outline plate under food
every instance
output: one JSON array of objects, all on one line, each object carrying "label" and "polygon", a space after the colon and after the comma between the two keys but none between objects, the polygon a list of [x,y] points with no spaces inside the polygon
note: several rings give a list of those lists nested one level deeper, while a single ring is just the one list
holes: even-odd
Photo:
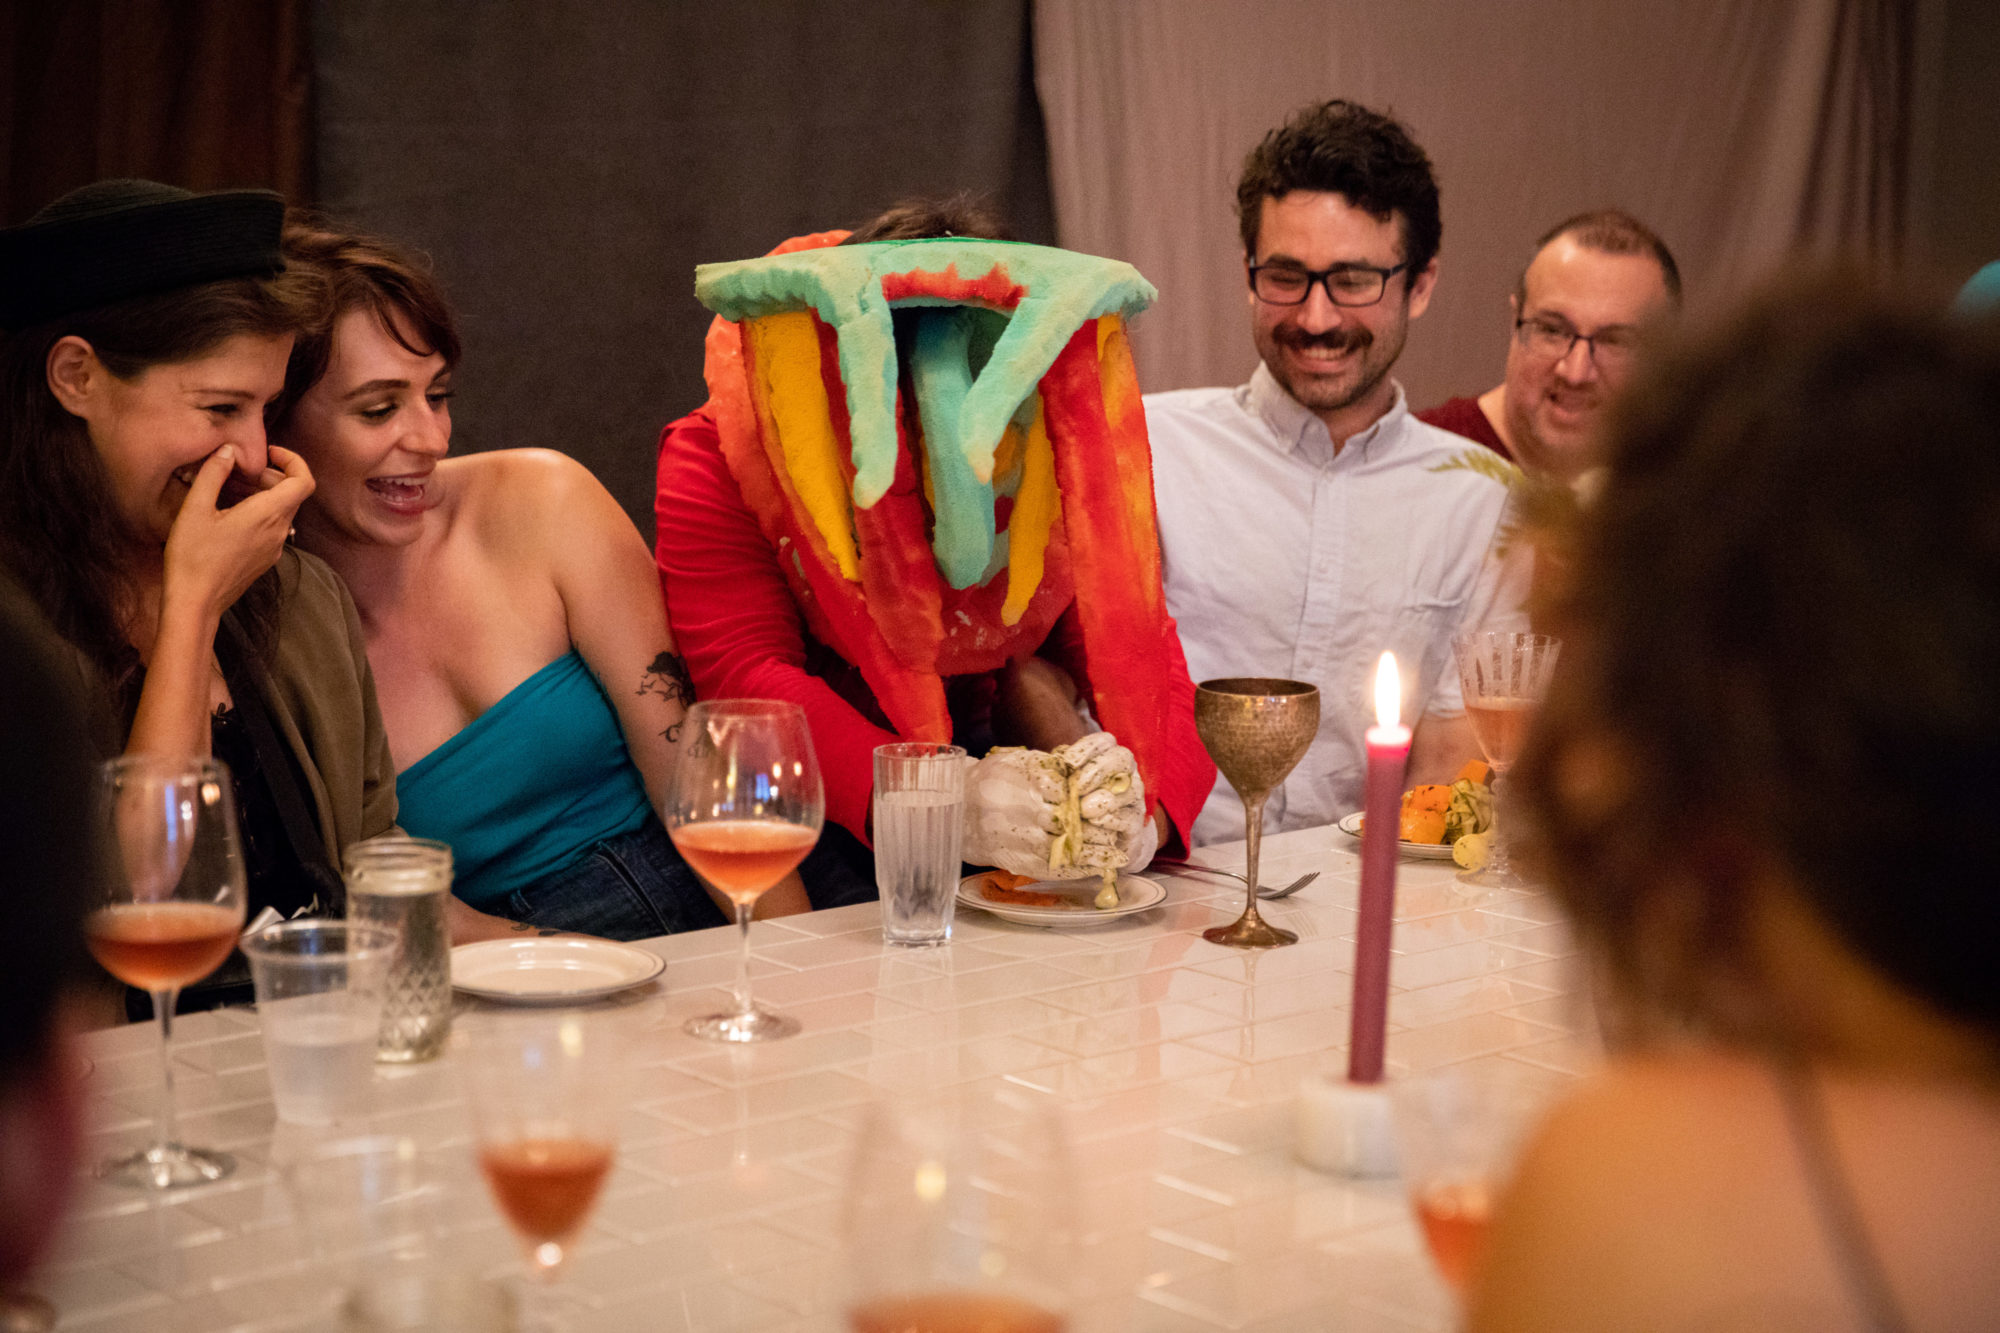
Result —
[{"label": "plate under food", "polygon": [[450,951],[452,984],[456,990],[486,999],[517,1004],[559,1004],[611,995],[651,981],[665,970],[665,961],[655,954],[621,943],[590,938],[541,937],[519,940],[490,940],[459,946]]},{"label": "plate under food", "polygon": [[1065,929],[1089,928],[1154,908],[1167,898],[1166,887],[1152,880],[1135,875],[1120,875],[1117,882],[1119,906],[1101,911],[1092,904],[1102,880],[1039,881],[1021,886],[1020,891],[1050,894],[1062,899],[1058,905],[1031,905],[987,900],[983,891],[991,881],[985,872],[961,879],[957,894],[959,905],[977,908],[1015,923]]},{"label": "plate under food", "polygon": [[[1398,846],[1402,855],[1418,859],[1451,860],[1454,848],[1449,843],[1441,844],[1417,843],[1399,839]],[[1358,811],[1342,817],[1335,826],[1342,832],[1358,840],[1362,837],[1363,813]]]}]

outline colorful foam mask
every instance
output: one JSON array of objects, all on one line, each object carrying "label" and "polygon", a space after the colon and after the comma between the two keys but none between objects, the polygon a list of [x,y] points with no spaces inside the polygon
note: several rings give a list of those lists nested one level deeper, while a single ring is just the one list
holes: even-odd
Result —
[{"label": "colorful foam mask", "polygon": [[1161,586],[1149,446],[1124,322],[1157,294],[1130,265],[1046,247],[960,238],[837,245],[841,232],[791,241],[766,258],[699,267],[695,293],[718,317],[708,334],[706,372],[725,456],[744,496],[779,555],[812,632],[860,670],[892,725],[910,739],[950,740],[943,677],[992,670],[1035,651],[1066,607],[1076,604],[1097,719],[1132,749],[1152,790],[1166,731],[1173,650]]}]

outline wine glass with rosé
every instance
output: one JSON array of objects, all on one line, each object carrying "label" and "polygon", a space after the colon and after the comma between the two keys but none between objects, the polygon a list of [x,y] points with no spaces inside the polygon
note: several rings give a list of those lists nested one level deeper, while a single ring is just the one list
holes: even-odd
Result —
[{"label": "wine glass with ros\u00e9", "polygon": [[[1478,631],[1460,636],[1453,644],[1467,717],[1485,757],[1493,769],[1496,813],[1506,775],[1520,752],[1536,710],[1547,691],[1559,655],[1560,641],[1553,636],[1513,631]],[[1496,815],[1490,858],[1485,868],[1464,878],[1482,886],[1516,888],[1527,883],[1513,868],[1505,835]]]},{"label": "wine glass with ros\u00e9", "polygon": [[140,1152],[101,1164],[99,1176],[118,1184],[161,1191],[221,1179],[235,1168],[228,1154],[180,1144],[175,1121],[172,1065],[169,1056],[172,1016],[180,989],[209,975],[233,950],[245,918],[246,881],[229,770],[215,760],[140,754],[116,758],[101,766],[96,812],[106,854],[103,897],[86,921],[86,941],[95,959],[119,981],[150,992],[158,1028],[162,1083],[153,1144]]},{"label": "wine glass with ros\u00e9", "polygon": [[733,901],[741,938],[732,1011],[689,1019],[685,1030],[698,1037],[737,1044],[792,1036],[800,1029],[796,1020],[759,1007],[752,1001],[749,976],[749,930],[755,901],[797,867],[817,841],[825,815],[821,778],[805,714],[797,704],[762,700],[697,702],[689,710],[666,805],[665,824],[676,849],[697,873]]},{"label": "wine glass with ros\u00e9", "polygon": [[543,1286],[553,1286],[593,1210],[613,1165],[624,1109],[626,1039],[618,1019],[602,1011],[585,1009],[498,1016],[467,1024],[465,1076],[473,1117],[479,1167],[502,1215],[524,1245],[533,1277]]}]

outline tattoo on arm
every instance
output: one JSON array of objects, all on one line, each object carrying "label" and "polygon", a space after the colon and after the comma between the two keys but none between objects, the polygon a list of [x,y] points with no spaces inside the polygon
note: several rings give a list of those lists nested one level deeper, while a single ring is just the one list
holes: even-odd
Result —
[{"label": "tattoo on arm", "polygon": [[[638,695],[658,694],[669,705],[677,703],[684,707],[694,702],[695,694],[691,675],[682,656],[670,651],[661,651],[640,679]],[[684,722],[677,721],[661,734],[671,743],[677,742]]]}]

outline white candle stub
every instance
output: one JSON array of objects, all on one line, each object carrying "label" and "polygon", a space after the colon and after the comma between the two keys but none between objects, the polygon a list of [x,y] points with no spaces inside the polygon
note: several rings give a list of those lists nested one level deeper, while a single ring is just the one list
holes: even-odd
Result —
[{"label": "white candle stub", "polygon": [[1303,1079],[1296,1105],[1295,1152],[1300,1161],[1315,1168],[1358,1178],[1383,1178],[1399,1174],[1391,1104],[1386,1087],[1379,1084],[1357,1084],[1335,1074],[1315,1073]]}]

